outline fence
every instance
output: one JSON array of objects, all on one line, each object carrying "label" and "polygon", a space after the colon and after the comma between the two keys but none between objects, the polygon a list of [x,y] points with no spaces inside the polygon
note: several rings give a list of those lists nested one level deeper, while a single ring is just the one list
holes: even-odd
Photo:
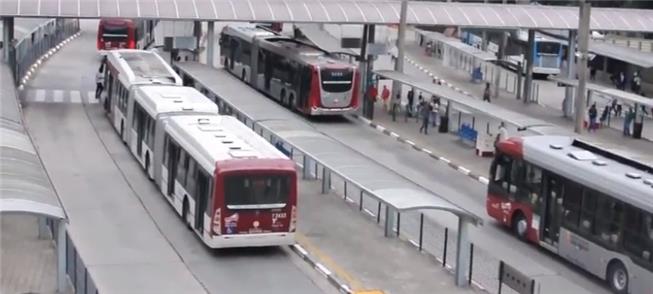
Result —
[{"label": "fence", "polygon": [[[88,271],[71,238],[66,230],[65,235],[64,244],[58,244],[57,238],[55,238],[55,243],[57,247],[61,246],[65,246],[65,269],[70,281],[72,287],[77,294],[97,294],[98,291],[92,278]],[[53,236],[58,236],[58,226],[56,221],[48,219],[47,222]]]},{"label": "fence", "polygon": [[[302,149],[277,136],[274,132],[260,122],[253,120],[201,85],[196,84],[195,87],[217,103],[221,114],[234,116],[271,143],[279,148],[291,158],[301,170],[304,179],[321,180],[321,193],[326,194],[333,193],[340,196],[345,202],[357,207],[359,211],[367,215],[378,224],[386,224],[386,218],[390,217],[394,218],[394,226],[389,231],[413,245],[422,253],[429,255],[449,271],[454,272],[456,256],[456,234],[449,229],[436,223],[432,214],[444,212],[428,210],[423,211],[393,212],[389,216],[386,209],[388,205],[372,191],[343,174],[336,171],[307,150]],[[476,248],[472,242],[470,250],[469,283],[474,283],[478,288],[490,292],[499,287],[499,275],[498,271],[500,260],[493,257],[483,250]]]},{"label": "fence", "polygon": [[34,29],[22,39],[18,41],[13,50],[15,58],[12,68],[13,70],[15,84],[18,85],[23,77],[25,76],[32,65],[43,55],[66,39],[79,31],[79,20],[63,19],[58,20],[52,19]]}]

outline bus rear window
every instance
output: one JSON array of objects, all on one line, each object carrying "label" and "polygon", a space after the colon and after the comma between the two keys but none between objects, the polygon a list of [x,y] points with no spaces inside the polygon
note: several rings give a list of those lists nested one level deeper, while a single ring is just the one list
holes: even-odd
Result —
[{"label": "bus rear window", "polygon": [[233,209],[249,209],[272,208],[277,208],[284,207],[289,200],[290,188],[290,176],[282,175],[273,175],[269,176],[226,176],[224,185],[225,203],[228,208]]},{"label": "bus rear window", "polygon": [[538,53],[543,54],[559,54],[560,47],[560,43],[548,42],[538,42]]},{"label": "bus rear window", "polygon": [[336,93],[345,92],[351,90],[353,85],[353,74],[354,74],[352,69],[333,69],[325,68],[327,69],[322,69],[320,74],[322,82],[322,89],[327,92]]},{"label": "bus rear window", "polygon": [[128,27],[124,26],[116,26],[106,25],[103,27],[102,36],[105,42],[106,41],[123,41],[127,39],[128,37]]}]

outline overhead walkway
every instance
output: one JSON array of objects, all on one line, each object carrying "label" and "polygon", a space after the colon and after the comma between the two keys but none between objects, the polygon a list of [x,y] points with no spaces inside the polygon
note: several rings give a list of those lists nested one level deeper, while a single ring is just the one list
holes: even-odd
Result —
[{"label": "overhead walkway", "polygon": [[[61,1],[31,0],[3,0],[0,9],[0,17],[120,18],[175,20],[238,21],[306,23],[399,24],[400,1],[331,1],[297,0],[292,1],[276,0],[232,0],[218,1],[214,0],[192,1],[166,0],[138,1],[122,1],[108,0],[86,1],[81,0]],[[430,25],[506,29],[522,28],[543,29],[578,29],[578,8],[561,6],[517,5],[474,3],[410,1],[408,5],[407,23],[413,25]],[[653,11],[649,10],[610,8],[592,8],[590,29],[601,31],[620,31],[653,32]]]},{"label": "overhead walkway", "polygon": [[393,236],[392,231],[398,223],[396,216],[400,213],[418,210],[441,210],[451,212],[459,218],[459,238],[458,247],[462,253],[459,257],[456,278],[457,285],[466,284],[465,276],[467,271],[469,246],[467,233],[469,225],[480,225],[480,218],[464,209],[446,200],[442,196],[431,193],[414,183],[321,133],[286,109],[277,104],[223,70],[196,63],[177,63],[176,66],[184,78],[186,84],[191,84],[217,102],[222,112],[233,113],[246,124],[273,142],[280,140],[290,145],[295,152],[303,154],[304,177],[316,176],[320,171],[312,171],[310,167],[322,166],[323,183],[329,183],[331,174],[339,176],[361,190],[360,196],[366,195],[377,200],[385,205],[385,236]]}]

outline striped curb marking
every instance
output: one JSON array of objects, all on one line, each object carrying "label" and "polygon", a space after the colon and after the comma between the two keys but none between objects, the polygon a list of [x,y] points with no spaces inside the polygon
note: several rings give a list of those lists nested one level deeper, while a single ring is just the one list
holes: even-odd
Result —
[{"label": "striped curb marking", "polygon": [[349,286],[339,281],[339,280],[330,270],[320,263],[315,260],[300,244],[295,244],[290,246],[295,253],[312,267],[319,272],[322,276],[326,278],[329,283],[337,288],[340,293],[351,294],[356,294],[350,288]]},{"label": "striped curb marking", "polygon": [[32,64],[26,74],[21,78],[21,82],[19,83],[18,90],[21,91],[24,89],[26,83],[27,83],[39,66],[48,59],[65,45],[74,39],[80,36],[81,32],[77,32],[59,43],[59,44],[49,50],[36,60],[34,64]]},{"label": "striped curb marking", "polygon": [[486,185],[489,183],[489,179],[471,172],[471,170],[455,163],[453,163],[448,159],[444,157],[436,155],[430,150],[422,147],[410,140],[405,138],[394,132],[389,130],[389,129],[367,119],[357,114],[352,114],[352,116],[368,125],[386,135],[394,138],[398,141],[410,145],[415,151],[423,152],[427,154],[432,158],[436,160],[442,161],[455,170],[479,182]]}]

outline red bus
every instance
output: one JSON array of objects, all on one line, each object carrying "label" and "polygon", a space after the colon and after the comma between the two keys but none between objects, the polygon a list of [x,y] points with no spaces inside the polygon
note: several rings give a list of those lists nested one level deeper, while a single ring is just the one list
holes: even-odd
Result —
[{"label": "red bus", "polygon": [[221,50],[221,62],[227,70],[252,86],[268,95],[290,109],[298,111],[308,115],[341,115],[355,111],[359,105],[358,90],[359,74],[355,66],[335,58],[325,51],[312,45],[290,38],[279,35],[272,31],[253,25],[229,25],[223,29],[220,40]]},{"label": "red bus", "polygon": [[653,279],[653,166],[586,142],[563,136],[529,136],[518,138],[511,138],[497,143],[497,152],[491,166],[486,208],[489,215],[512,230],[517,237],[540,246],[555,253],[600,278],[605,279],[615,293],[650,293]]},{"label": "red bus", "polygon": [[[162,122],[163,139],[161,148],[154,147],[155,165],[155,180],[164,196],[171,204],[187,225],[193,229],[206,245],[212,248],[294,245],[297,216],[297,178],[294,162],[253,131],[231,116],[189,114],[169,116]],[[157,159],[157,148],[163,154]]]},{"label": "red bus", "polygon": [[97,37],[97,49],[100,51],[119,49],[144,49],[154,41],[154,36],[153,32],[155,21],[145,20],[115,19],[102,19],[99,23]]}]

